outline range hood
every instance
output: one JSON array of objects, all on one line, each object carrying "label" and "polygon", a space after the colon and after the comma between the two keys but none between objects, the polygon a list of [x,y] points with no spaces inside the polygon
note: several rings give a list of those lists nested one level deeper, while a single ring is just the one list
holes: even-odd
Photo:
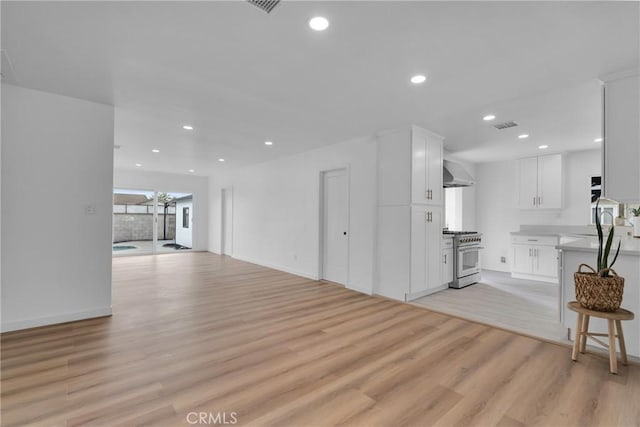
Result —
[{"label": "range hood", "polygon": [[473,186],[475,183],[474,179],[469,175],[461,164],[452,161],[444,160],[443,169],[443,187],[447,188],[452,187],[466,187]]}]

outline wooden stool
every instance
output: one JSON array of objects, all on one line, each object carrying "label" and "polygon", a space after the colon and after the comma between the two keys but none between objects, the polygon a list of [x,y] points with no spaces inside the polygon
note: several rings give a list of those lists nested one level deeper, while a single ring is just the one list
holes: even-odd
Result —
[{"label": "wooden stool", "polygon": [[[577,325],[572,355],[572,360],[578,361],[578,352],[584,353],[588,337],[609,349],[610,363],[610,372],[617,375],[617,363],[615,337],[618,337],[622,362],[625,366],[628,363],[624,338],[621,323],[622,320],[630,320],[634,319],[634,313],[621,308],[614,312],[603,312],[586,309],[575,301],[567,303],[568,309],[578,313]],[[588,330],[590,317],[594,317],[607,319],[608,323],[608,334],[598,333],[590,333]],[[597,338],[598,337],[609,337],[609,343],[607,344]]]}]

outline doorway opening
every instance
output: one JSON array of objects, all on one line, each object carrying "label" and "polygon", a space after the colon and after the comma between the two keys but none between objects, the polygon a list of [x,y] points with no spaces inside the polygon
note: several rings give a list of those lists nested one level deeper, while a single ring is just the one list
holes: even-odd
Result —
[{"label": "doorway opening", "polygon": [[320,182],[320,252],[319,275],[321,279],[344,285],[348,285],[349,255],[349,189],[348,168],[321,171]]},{"label": "doorway opening", "polygon": [[190,250],[192,246],[193,222],[193,202],[191,193],[161,192],[150,190],[128,189],[121,189],[115,188],[113,198],[113,237],[112,254],[117,256],[165,253],[174,253],[181,250]]},{"label": "doorway opening", "polygon": [[225,188],[221,190],[221,243],[220,250],[222,255],[233,256],[233,193],[232,188]]}]

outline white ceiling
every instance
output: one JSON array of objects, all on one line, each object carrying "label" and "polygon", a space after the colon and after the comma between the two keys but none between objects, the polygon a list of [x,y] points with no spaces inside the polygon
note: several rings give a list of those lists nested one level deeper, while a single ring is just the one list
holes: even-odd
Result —
[{"label": "white ceiling", "polygon": [[[413,122],[446,136],[445,147],[470,161],[489,161],[534,153],[543,142],[553,150],[594,149],[593,141],[600,133],[599,89],[595,77],[639,66],[639,2],[297,2],[285,0],[269,15],[241,0],[225,2],[2,2],[2,46],[10,59],[18,85],[114,105],[116,109],[116,167],[161,170],[184,173],[193,167],[199,174],[280,157]],[[498,115],[497,121],[516,120],[520,127],[499,132],[480,120],[486,112]],[[326,32],[317,33],[307,27],[309,17],[323,14],[332,24]],[[427,73],[428,81],[419,87],[408,82],[415,73]],[[532,138],[523,142],[514,137],[526,131]],[[185,122],[196,127],[192,133],[181,129]],[[263,145],[265,139],[274,141],[272,148]]]}]

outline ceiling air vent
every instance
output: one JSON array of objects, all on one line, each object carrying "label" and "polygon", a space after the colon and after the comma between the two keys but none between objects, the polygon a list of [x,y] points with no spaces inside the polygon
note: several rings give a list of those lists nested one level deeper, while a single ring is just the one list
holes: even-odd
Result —
[{"label": "ceiling air vent", "polygon": [[280,1],[281,0],[247,0],[249,3],[263,10],[268,13],[269,13],[277,6]]},{"label": "ceiling air vent", "polygon": [[501,123],[500,123],[493,125],[495,129],[502,130],[518,126],[518,124],[513,121],[509,121]]}]

